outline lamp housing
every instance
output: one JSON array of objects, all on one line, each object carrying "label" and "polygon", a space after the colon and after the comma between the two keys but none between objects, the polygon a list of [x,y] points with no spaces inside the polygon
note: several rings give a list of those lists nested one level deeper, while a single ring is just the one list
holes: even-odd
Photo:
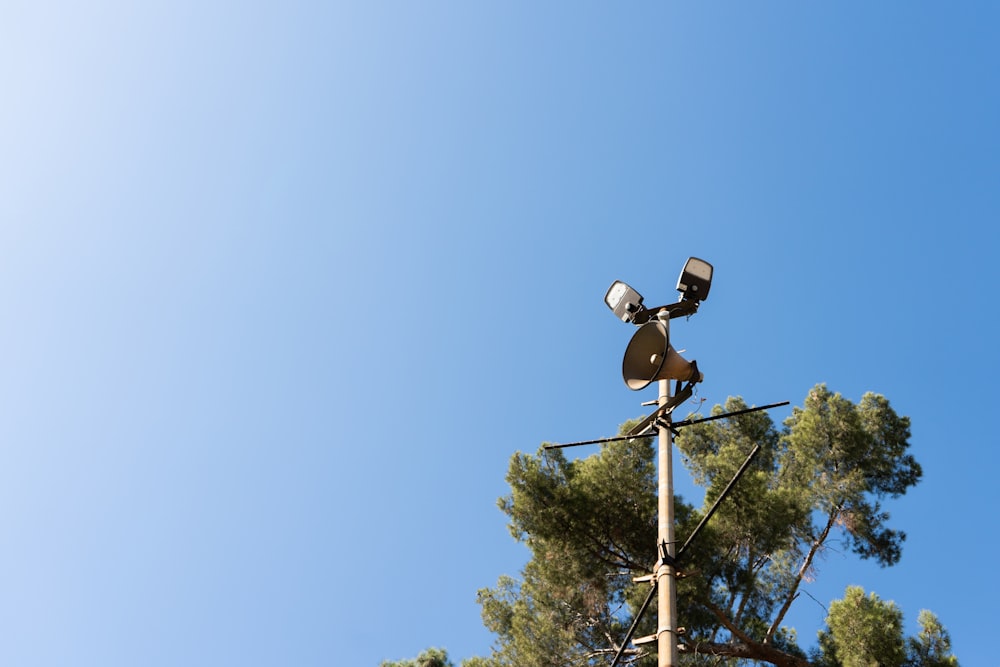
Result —
[{"label": "lamp housing", "polygon": [[685,264],[678,279],[676,288],[681,294],[682,300],[704,301],[707,297],[711,286],[713,272],[713,267],[710,263],[695,257],[690,257]]},{"label": "lamp housing", "polygon": [[642,305],[643,298],[638,292],[622,281],[615,281],[609,289],[605,297],[605,302],[618,318],[627,323],[633,322],[637,314],[645,309]]}]

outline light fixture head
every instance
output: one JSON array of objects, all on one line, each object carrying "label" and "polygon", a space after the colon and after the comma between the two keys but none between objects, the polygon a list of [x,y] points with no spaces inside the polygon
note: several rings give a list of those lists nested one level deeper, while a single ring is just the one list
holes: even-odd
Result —
[{"label": "light fixture head", "polygon": [[625,283],[620,281],[615,281],[609,289],[605,297],[605,302],[618,318],[625,322],[633,322],[635,315],[645,309],[642,305],[643,297],[635,290]]},{"label": "light fixture head", "polygon": [[682,294],[682,300],[702,301],[707,299],[712,280],[713,268],[710,263],[695,257],[689,257],[679,277],[676,289]]}]

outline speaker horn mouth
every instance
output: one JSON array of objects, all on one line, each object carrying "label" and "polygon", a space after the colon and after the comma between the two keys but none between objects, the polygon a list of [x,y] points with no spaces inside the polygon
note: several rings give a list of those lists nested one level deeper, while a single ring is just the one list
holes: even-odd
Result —
[{"label": "speaker horn mouth", "polygon": [[659,321],[651,321],[639,327],[628,344],[623,360],[623,378],[627,386],[633,390],[643,389],[650,384],[660,371],[666,358],[669,345],[669,331],[667,325]]},{"label": "speaker horn mouth", "polygon": [[694,362],[689,362],[673,349],[669,341],[669,329],[667,324],[658,320],[648,322],[640,327],[632,337],[624,355],[622,368],[623,378],[630,390],[640,390],[657,380],[701,381],[701,376]]}]

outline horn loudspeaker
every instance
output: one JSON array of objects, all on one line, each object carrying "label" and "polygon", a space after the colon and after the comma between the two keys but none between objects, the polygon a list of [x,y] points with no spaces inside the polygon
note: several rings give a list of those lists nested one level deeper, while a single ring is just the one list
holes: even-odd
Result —
[{"label": "horn loudspeaker", "polygon": [[622,370],[625,383],[631,390],[641,390],[654,381],[663,380],[700,380],[701,376],[695,364],[686,360],[670,346],[668,325],[660,321],[650,321],[640,327],[633,336],[628,345],[623,360]]}]

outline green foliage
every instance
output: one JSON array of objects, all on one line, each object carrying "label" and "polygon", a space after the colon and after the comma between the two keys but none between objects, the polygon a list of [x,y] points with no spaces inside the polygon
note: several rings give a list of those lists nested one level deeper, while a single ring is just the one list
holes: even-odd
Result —
[{"label": "green foliage", "polygon": [[462,662],[462,667],[499,667],[499,664],[493,658],[474,657]]},{"label": "green foliage", "polygon": [[417,658],[410,660],[406,660],[395,662],[383,661],[379,667],[454,667],[452,662],[448,658],[447,651],[437,648],[430,648],[419,654]]},{"label": "green foliage", "polygon": [[917,636],[904,639],[902,627],[903,614],[893,602],[882,601],[874,592],[866,597],[863,588],[852,586],[847,588],[844,598],[831,603],[826,621],[826,629],[819,632],[819,646],[812,657],[815,665],[827,667],[958,667],[958,660],[951,654],[950,637],[933,613],[927,610],[921,610],[918,621],[922,629]]},{"label": "green foliage", "polygon": [[[818,384],[779,429],[764,411],[684,427],[676,441],[683,462],[706,495],[701,509],[675,499],[676,535],[683,540],[723,491],[756,443],[762,450],[685,556],[680,568],[689,575],[678,581],[678,611],[687,632],[680,638],[684,659],[690,663],[754,660],[785,666],[809,664],[793,630],[781,625],[802,584],[816,575],[816,558],[838,538],[857,555],[890,566],[899,560],[906,534],[890,526],[883,503],[906,493],[921,477],[920,465],[908,454],[909,420],[896,414],[884,397],[867,393],[857,405]],[[653,440],[647,437],[605,444],[597,454],[570,461],[558,450],[513,455],[507,477],[512,492],[500,500],[514,538],[529,546],[531,558],[518,579],[502,576],[496,587],[479,592],[484,623],[498,636],[491,657],[477,667],[551,667],[573,665],[608,665],[650,586],[632,583],[632,577],[649,574],[656,561],[656,472]],[[930,624],[925,637],[914,640],[927,655],[940,655],[948,637]],[[630,647],[623,663],[644,667],[656,664],[655,654]],[[832,648],[845,621],[837,615],[824,641]],[[748,406],[740,399],[730,399],[712,414],[737,411]],[[893,664],[918,651],[916,643],[904,651],[901,633]],[[654,633],[654,612],[645,616],[636,635]],[[884,603],[866,618],[885,618]]]},{"label": "green foliage", "polygon": [[874,558],[883,566],[895,564],[900,557],[905,533],[886,527],[890,515],[882,509],[882,501],[888,497],[899,497],[919,481],[923,471],[912,455],[906,454],[909,435],[909,418],[897,416],[884,397],[868,393],[857,406],[821,385],[809,392],[804,409],[795,408],[787,423],[787,451],[782,472],[790,484],[809,488],[809,508],[833,518],[843,528],[852,549],[863,558]]},{"label": "green foliage", "polygon": [[933,613],[928,610],[922,610],[919,615],[918,620],[921,630],[916,637],[907,639],[908,648],[907,667],[958,667],[958,660],[951,652],[951,641],[948,633]]},{"label": "green foliage", "polygon": [[531,667],[610,662],[608,637],[624,635],[631,605],[637,605],[637,590],[630,584],[629,573],[647,573],[653,562],[649,546],[655,544],[656,480],[650,438],[611,444],[595,456],[570,462],[559,452],[535,456],[518,453],[512,458],[507,479],[513,491],[500,501],[501,509],[509,515],[512,534],[530,548],[533,556],[518,581],[502,576],[496,588],[479,591],[484,621],[498,637],[497,659],[503,664]]},{"label": "green foliage", "polygon": [[828,663],[849,667],[900,667],[904,664],[905,656],[902,624],[903,614],[894,603],[883,601],[874,593],[866,597],[862,587],[852,586],[847,588],[844,599],[831,603],[826,621],[828,629],[820,632],[820,647]]}]

